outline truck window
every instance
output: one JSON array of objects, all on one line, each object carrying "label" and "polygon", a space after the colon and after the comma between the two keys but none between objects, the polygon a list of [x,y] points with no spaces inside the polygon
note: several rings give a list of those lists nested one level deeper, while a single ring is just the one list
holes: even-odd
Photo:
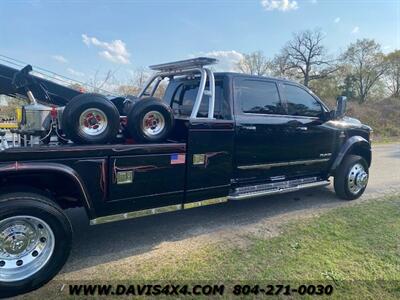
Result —
[{"label": "truck window", "polygon": [[241,107],[242,112],[246,113],[267,114],[283,114],[285,113],[281,104],[277,86],[274,82],[263,81],[259,80],[244,80],[237,82],[235,89],[236,95],[237,100]]},{"label": "truck window", "polygon": [[[183,82],[176,87],[171,100],[171,106],[173,110],[175,115],[187,117],[190,116],[195,102],[198,91],[199,85],[199,81],[186,81],[188,82]],[[216,81],[215,86],[215,102],[214,117],[218,119],[230,119],[229,106],[226,101],[224,96],[223,85],[223,81]],[[199,107],[198,117],[207,117],[208,113],[209,97],[203,96],[200,108]],[[208,89],[208,82],[206,85],[206,89]]]},{"label": "truck window", "polygon": [[287,101],[288,113],[289,115],[300,116],[317,117],[321,116],[322,111],[322,107],[320,103],[310,94],[305,90],[297,86],[288,84],[284,84],[284,91],[285,97]]}]

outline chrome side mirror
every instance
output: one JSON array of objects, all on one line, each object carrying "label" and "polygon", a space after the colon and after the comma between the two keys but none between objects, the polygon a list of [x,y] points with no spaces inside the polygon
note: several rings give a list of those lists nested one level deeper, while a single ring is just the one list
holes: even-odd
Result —
[{"label": "chrome side mirror", "polygon": [[335,118],[340,118],[344,116],[346,111],[347,105],[347,97],[343,96],[339,96],[338,98],[337,96],[337,103],[336,107]]}]

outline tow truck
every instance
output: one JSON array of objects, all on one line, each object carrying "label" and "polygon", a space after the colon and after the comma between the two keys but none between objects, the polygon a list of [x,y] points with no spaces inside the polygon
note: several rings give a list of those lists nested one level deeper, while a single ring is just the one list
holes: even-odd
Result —
[{"label": "tow truck", "polygon": [[[24,107],[20,128],[12,132],[14,137],[0,152],[0,295],[12,296],[38,288],[53,278],[65,263],[71,248],[72,228],[65,209],[83,207],[92,225],[221,203],[329,185],[333,178],[336,193],[341,199],[352,200],[361,196],[367,185],[369,168],[371,163],[370,128],[356,120],[345,116],[346,97],[338,97],[337,108],[332,111],[308,88],[289,80],[236,73],[214,72],[208,67],[217,61],[208,57],[187,60],[152,66],[154,73],[137,96],[107,98],[102,95],[79,92],[30,74],[31,67],[18,70],[0,64],[0,92],[10,96],[26,97],[30,102]],[[166,81],[167,85],[164,96],[160,99],[154,96],[159,86]]]}]

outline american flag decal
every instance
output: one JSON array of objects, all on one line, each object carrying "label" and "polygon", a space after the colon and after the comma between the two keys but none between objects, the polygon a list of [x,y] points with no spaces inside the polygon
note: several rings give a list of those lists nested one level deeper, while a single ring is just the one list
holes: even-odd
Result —
[{"label": "american flag decal", "polygon": [[184,164],[185,162],[185,154],[172,154],[171,157],[171,165],[178,164]]}]

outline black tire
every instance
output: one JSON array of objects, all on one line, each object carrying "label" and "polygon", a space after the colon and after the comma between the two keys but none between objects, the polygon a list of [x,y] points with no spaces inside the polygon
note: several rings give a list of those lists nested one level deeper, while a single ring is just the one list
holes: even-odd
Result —
[{"label": "black tire", "polygon": [[47,224],[51,229],[54,236],[54,249],[46,263],[35,273],[28,277],[21,280],[13,281],[5,280],[1,278],[1,266],[0,269],[0,298],[5,297],[10,297],[31,291],[40,287],[49,281],[58,273],[65,263],[70,253],[72,237],[72,227],[67,217],[63,212],[61,208],[45,196],[33,193],[11,193],[0,196],[0,222],[8,218],[18,216],[28,216],[37,218]]},{"label": "black tire", "polygon": [[[167,139],[173,128],[174,124],[174,118],[173,113],[170,107],[157,98],[151,97],[147,97],[149,98],[144,98],[137,102],[133,104],[128,114],[128,120],[127,125],[128,131],[131,135],[134,140],[140,142],[149,142],[154,143],[161,142]],[[163,120],[163,126],[160,126],[161,129],[153,134],[149,134],[145,129],[143,123],[146,115],[152,117],[151,112],[155,112],[159,116],[158,120]]]},{"label": "black tire", "polygon": [[368,165],[365,159],[360,156],[354,155],[347,155],[344,159],[336,173],[334,177],[334,188],[336,193],[339,198],[346,200],[353,200],[359,198],[364,192],[366,188],[366,182],[365,186],[358,191],[352,191],[349,186],[349,180],[353,180],[349,178],[352,168],[359,163],[363,168],[367,175],[369,175]]},{"label": "black tire", "polygon": [[[75,97],[67,104],[63,112],[62,119],[62,128],[67,137],[74,142],[80,144],[105,144],[113,141],[117,134],[120,127],[120,116],[118,110],[113,103],[103,96],[98,94],[89,93],[87,94],[82,94]],[[80,120],[82,113],[89,112],[92,109],[102,113],[107,118],[104,127],[97,133],[90,134],[82,130],[85,127],[80,125]],[[95,124],[88,124],[92,126],[101,126],[102,122]],[[93,117],[89,120],[96,122],[96,121]],[[103,118],[99,117],[101,121]]]}]

